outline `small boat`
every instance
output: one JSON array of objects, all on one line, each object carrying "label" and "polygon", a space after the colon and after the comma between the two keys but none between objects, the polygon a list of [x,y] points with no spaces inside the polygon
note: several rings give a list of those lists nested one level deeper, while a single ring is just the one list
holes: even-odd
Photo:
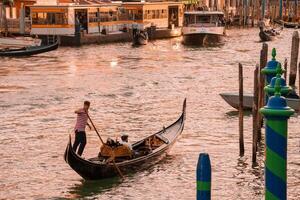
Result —
[{"label": "small boat", "polygon": [[275,39],[276,34],[275,34],[272,32],[268,30],[264,30],[261,26],[260,29],[259,35],[260,39],[262,42],[271,41]]},{"label": "small boat", "polygon": [[[239,94],[233,93],[221,93],[220,96],[231,106],[236,109],[240,108],[239,107]],[[253,105],[253,95],[249,94],[244,94],[243,98],[243,102],[244,110],[251,110]],[[286,98],[287,102],[287,105],[295,110],[299,110],[300,106],[300,99],[294,98]]]},{"label": "small boat", "polygon": [[147,44],[149,39],[148,34],[146,31],[142,31],[138,33],[133,37],[133,44],[134,46],[145,45]]},{"label": "small boat", "polygon": [[43,53],[58,49],[59,44],[57,40],[54,44],[47,45],[43,46],[31,46],[15,49],[4,49],[0,50],[0,58],[1,56],[6,57],[12,57],[25,56],[29,56]]},{"label": "small boat", "polygon": [[282,20],[274,20],[274,22],[283,26],[286,28],[299,28],[300,26],[300,24],[297,22],[290,22]]},{"label": "small boat", "polygon": [[224,13],[219,11],[190,11],[184,13],[184,24],[182,29],[183,37],[183,43],[190,45],[210,45],[219,44],[223,42],[223,38],[225,35],[225,26]]},{"label": "small boat", "polygon": [[[153,165],[165,157],[165,156],[174,144],[179,136],[183,131],[186,114],[186,100],[184,100],[183,108],[181,116],[174,123],[158,132],[147,137],[139,141],[134,143],[132,146],[134,152],[133,157],[115,157],[115,164],[111,162],[108,162],[109,158],[105,156],[105,150],[104,150],[107,145],[102,145],[101,150],[98,156],[94,158],[89,159],[85,159],[76,154],[73,150],[70,136],[69,142],[66,148],[64,156],[65,161],[67,162],[72,169],[85,179],[90,180],[96,180],[114,177],[114,176],[118,176],[118,172],[117,167],[123,173],[133,172],[136,171],[141,170]],[[116,151],[114,151],[113,155],[117,155]]]}]

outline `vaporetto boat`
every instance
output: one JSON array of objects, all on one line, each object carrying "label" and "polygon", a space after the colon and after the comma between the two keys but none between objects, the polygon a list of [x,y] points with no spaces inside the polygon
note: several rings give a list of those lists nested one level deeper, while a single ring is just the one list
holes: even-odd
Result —
[{"label": "vaporetto boat", "polygon": [[223,36],[225,36],[225,28],[224,13],[219,11],[190,11],[184,13],[184,24],[182,30],[183,36],[183,40],[184,44],[198,45],[213,44],[219,43],[223,42]]}]

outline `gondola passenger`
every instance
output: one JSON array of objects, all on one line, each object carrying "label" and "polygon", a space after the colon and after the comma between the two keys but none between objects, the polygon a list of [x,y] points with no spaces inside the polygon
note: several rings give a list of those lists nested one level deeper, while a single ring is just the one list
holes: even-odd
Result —
[{"label": "gondola passenger", "polygon": [[84,101],[84,105],[83,108],[76,110],[75,112],[77,115],[77,119],[76,124],[74,129],[75,131],[75,140],[73,146],[73,150],[76,152],[79,145],[79,147],[77,154],[81,156],[84,150],[86,143],[86,134],[85,129],[87,125],[91,130],[91,126],[88,123],[88,111],[90,106],[90,102],[88,101]]},{"label": "gondola passenger", "polygon": [[120,143],[121,145],[126,146],[131,150],[132,150],[132,146],[128,141],[128,135],[126,134],[122,134]]}]

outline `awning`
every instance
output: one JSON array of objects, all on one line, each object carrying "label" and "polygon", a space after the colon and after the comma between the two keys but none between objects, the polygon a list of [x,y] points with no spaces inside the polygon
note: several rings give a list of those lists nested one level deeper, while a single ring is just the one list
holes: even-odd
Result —
[{"label": "awning", "polygon": [[198,4],[199,0],[182,0],[182,3],[187,4],[185,5],[190,4]]}]

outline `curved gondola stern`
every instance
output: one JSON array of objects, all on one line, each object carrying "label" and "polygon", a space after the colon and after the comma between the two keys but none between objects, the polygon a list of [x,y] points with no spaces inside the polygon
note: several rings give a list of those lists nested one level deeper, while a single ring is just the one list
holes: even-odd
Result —
[{"label": "curved gondola stern", "polygon": [[70,148],[72,151],[71,137],[71,135],[69,135],[69,141],[66,148],[64,155],[64,159],[66,163],[68,163],[68,159]]},{"label": "curved gondola stern", "polygon": [[183,104],[183,109],[182,111],[183,117],[184,122],[186,118],[186,102],[187,98],[185,98]]}]

